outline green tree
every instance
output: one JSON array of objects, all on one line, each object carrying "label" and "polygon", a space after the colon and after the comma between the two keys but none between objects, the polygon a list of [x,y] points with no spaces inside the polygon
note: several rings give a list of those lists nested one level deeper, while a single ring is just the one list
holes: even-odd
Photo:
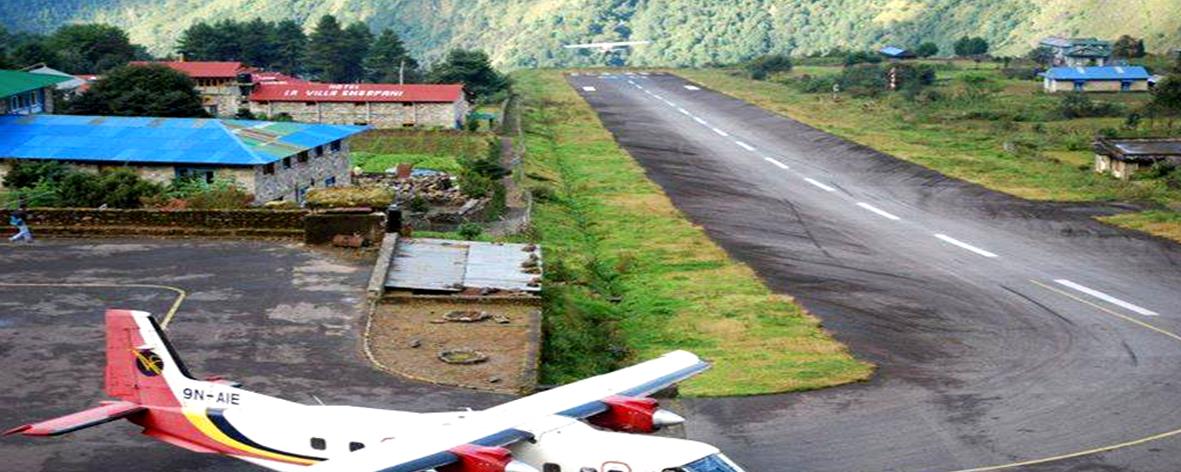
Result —
[{"label": "green tree", "polygon": [[277,58],[277,48],[274,39],[274,25],[257,17],[249,22],[240,24],[237,40],[241,46],[241,56],[237,59],[251,66],[266,68],[270,68]]},{"label": "green tree", "polygon": [[493,68],[486,53],[478,50],[470,50],[456,49],[449,52],[444,61],[435,65],[431,70],[429,76],[429,81],[433,83],[462,83],[469,99],[482,99],[508,89],[509,83],[508,79]]},{"label": "green tree", "polygon": [[303,60],[307,49],[308,38],[300,25],[291,20],[284,20],[275,25],[273,33],[273,40],[275,44],[275,54],[273,67],[286,74],[296,74],[301,72]]},{"label": "green tree", "polygon": [[368,81],[383,83],[394,83],[398,81],[400,69],[404,68],[404,80],[411,83],[420,81],[420,74],[418,70],[418,63],[407,51],[400,37],[391,29],[384,29],[373,44],[364,60],[365,75]]},{"label": "green tree", "polygon": [[306,66],[309,73],[319,80],[329,82],[344,82],[349,73],[340,55],[347,43],[344,32],[336,18],[331,15],[323,15],[310,35],[306,59]]},{"label": "green tree", "polygon": [[61,59],[55,50],[51,48],[42,40],[33,40],[18,45],[12,52],[10,60],[17,67],[23,67],[33,65],[39,63],[43,63],[53,67],[61,67]]},{"label": "green tree", "polygon": [[1181,75],[1175,74],[1168,76],[1163,80],[1156,84],[1152,91],[1152,99],[1150,106],[1154,112],[1161,113],[1169,117],[1168,126],[1171,130],[1174,117],[1181,115]]},{"label": "green tree", "polygon": [[1134,38],[1128,35],[1122,35],[1112,44],[1112,53],[1113,57],[1127,59],[1144,57],[1146,53],[1144,43],[1142,39]]},{"label": "green tree", "polygon": [[364,61],[367,56],[373,41],[373,36],[367,25],[361,22],[351,24],[344,30],[342,47],[339,54],[339,60],[344,63],[345,76],[339,82],[353,83],[362,81],[365,77]]},{"label": "green tree", "polygon": [[92,84],[87,91],[67,103],[65,112],[69,114],[88,115],[144,116],[169,117],[204,117],[208,116],[202,105],[201,97],[195,89],[193,81],[185,74],[161,65],[127,66],[114,69]]},{"label": "green tree", "polygon": [[1042,45],[1031,50],[1027,53],[1026,57],[1043,67],[1048,67],[1052,64],[1054,57],[1054,52],[1048,47]]},{"label": "green tree", "polygon": [[917,46],[914,51],[917,56],[924,58],[935,56],[939,52],[939,48],[937,44],[933,42],[927,41],[929,42],[924,42]]},{"label": "green tree", "polygon": [[987,54],[989,50],[989,43],[983,37],[973,37],[963,36],[954,43],[953,48],[956,55],[962,57],[981,56]]},{"label": "green tree", "polygon": [[114,26],[103,24],[74,24],[63,26],[47,38],[47,46],[56,51],[61,59],[60,66],[66,73],[101,73],[112,68],[125,65],[137,57],[137,50],[123,30]]}]

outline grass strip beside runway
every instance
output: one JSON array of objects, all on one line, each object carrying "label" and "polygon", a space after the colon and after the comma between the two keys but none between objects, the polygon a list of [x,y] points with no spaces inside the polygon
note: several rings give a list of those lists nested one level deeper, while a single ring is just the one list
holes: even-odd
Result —
[{"label": "grass strip beside runway", "polygon": [[592,110],[557,71],[519,71],[513,78],[522,96],[527,149],[527,184],[535,190],[534,229],[545,249],[547,286],[545,317],[546,345],[543,354],[542,380],[553,383],[567,382],[676,349],[688,349],[715,362],[712,370],[681,387],[683,393],[700,396],[745,395],[820,388],[867,379],[873,367],[852,357],[846,348],[825,332],[817,321],[786,296],[771,293],[749,267],[734,261],[679,212],[632,158],[618,146]]}]

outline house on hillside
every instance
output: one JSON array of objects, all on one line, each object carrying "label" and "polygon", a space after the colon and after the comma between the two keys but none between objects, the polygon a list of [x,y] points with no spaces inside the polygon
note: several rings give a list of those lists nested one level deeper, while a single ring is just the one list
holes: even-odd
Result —
[{"label": "house on hillside", "polygon": [[1112,42],[1092,38],[1074,38],[1048,37],[1040,41],[1039,45],[1050,49],[1053,53],[1052,66],[1082,67],[1103,66],[1110,64],[1112,52]]},{"label": "house on hillside", "polygon": [[202,98],[204,107],[211,116],[233,117],[240,109],[248,108],[245,98],[248,94],[248,89],[244,91],[243,86],[248,86],[251,70],[240,62],[190,61],[172,61],[152,62],[136,61],[130,65],[147,65],[156,64],[165,66],[184,73],[193,79]]},{"label": "house on hillside", "polygon": [[895,46],[887,46],[878,50],[879,54],[889,59],[901,60],[910,59],[917,57],[915,53],[907,49]]},{"label": "house on hillside", "polygon": [[17,162],[25,160],[54,160],[92,171],[115,167],[129,167],[147,180],[164,183],[179,177],[195,177],[211,181],[216,178],[233,179],[255,196],[256,204],[279,200],[302,202],[309,189],[349,184],[351,180],[348,139],[367,128],[354,126],[326,125],[237,120],[51,115],[0,116],[0,178]]},{"label": "house on hillside", "polygon": [[54,91],[58,83],[68,80],[68,78],[55,75],[45,75],[19,71],[7,70],[0,70],[0,115],[7,115],[12,114],[19,115],[45,113],[52,113],[54,109]]},{"label": "house on hillside", "polygon": [[1143,92],[1149,89],[1148,83],[1150,76],[1144,67],[1136,66],[1111,66],[1107,67],[1054,67],[1043,74],[1044,89],[1047,93],[1068,92]]},{"label": "house on hillside", "polygon": [[249,99],[252,113],[270,116],[285,113],[297,121],[305,122],[368,125],[378,128],[428,127],[437,128],[461,128],[470,109],[461,84],[329,84],[306,82],[271,81],[254,84]]},{"label": "house on hillside", "polygon": [[1154,165],[1164,164],[1176,168],[1181,166],[1181,139],[1175,138],[1140,138],[1124,139],[1099,138],[1092,144],[1095,152],[1095,161],[1094,170],[1098,173],[1105,173],[1110,172],[1115,177],[1126,180],[1139,170],[1148,168]]}]

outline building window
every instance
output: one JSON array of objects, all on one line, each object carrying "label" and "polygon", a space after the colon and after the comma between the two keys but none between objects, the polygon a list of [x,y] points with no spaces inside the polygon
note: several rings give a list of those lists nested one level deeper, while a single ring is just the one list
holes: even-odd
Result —
[{"label": "building window", "polygon": [[275,172],[275,164],[273,163],[268,163],[263,166],[263,173],[266,175],[273,175]]},{"label": "building window", "polygon": [[318,450],[326,450],[326,441],[322,438],[318,438],[314,437],[310,439],[310,444],[313,449]]},{"label": "building window", "polygon": [[301,151],[296,155],[297,157],[298,162],[302,163],[306,163],[307,162],[309,158],[308,153],[307,151]]},{"label": "building window", "polygon": [[403,102],[402,105],[404,107],[413,107],[414,105],[414,103],[407,102]]},{"label": "building window", "polygon": [[305,102],[305,105],[308,106],[315,106],[316,104],[316,102]]},{"label": "building window", "polygon": [[1131,81],[1122,81],[1121,84],[1120,90],[1124,92],[1131,91],[1132,83]]},{"label": "building window", "polygon": [[338,140],[335,140],[330,143],[329,147],[330,151],[335,152],[337,152],[341,150],[342,145],[342,141]]},{"label": "building window", "polygon": [[366,105],[366,103],[364,102],[354,102],[354,106],[357,107],[362,107]]},{"label": "building window", "polygon": [[328,177],[324,182],[324,186],[327,187],[334,187],[336,184],[336,180],[334,176],[332,177]]},{"label": "building window", "polygon": [[403,125],[401,125],[405,128],[410,128],[414,127],[414,124],[412,123],[403,123]]},{"label": "building window", "polygon": [[1075,81],[1073,84],[1073,90],[1077,92],[1081,92],[1085,90],[1085,82],[1083,81]]},{"label": "building window", "polygon": [[258,104],[263,105],[267,105],[270,103],[266,101],[259,101]]},{"label": "building window", "polygon": [[316,157],[322,156],[324,153],[324,149],[323,145],[319,145],[314,148],[314,151],[313,156]]},{"label": "building window", "polygon": [[355,120],[354,125],[359,126],[367,126],[368,124],[367,122],[363,121],[356,121]]},{"label": "building window", "polygon": [[175,167],[174,169],[175,177],[179,179],[188,179],[201,180],[207,183],[213,183],[215,176],[215,169],[196,167]]},{"label": "building window", "polygon": [[282,164],[284,169],[290,169],[292,165],[292,161],[290,156],[289,156],[282,159]]},{"label": "building window", "polygon": [[362,443],[358,442],[350,442],[349,444],[349,448],[350,452],[353,452],[364,448],[366,446]]}]

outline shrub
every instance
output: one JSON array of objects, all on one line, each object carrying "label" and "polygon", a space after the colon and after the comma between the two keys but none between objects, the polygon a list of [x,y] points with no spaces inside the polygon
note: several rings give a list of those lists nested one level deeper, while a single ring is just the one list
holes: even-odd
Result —
[{"label": "shrub", "polygon": [[32,188],[44,179],[52,183],[59,183],[70,170],[68,166],[56,161],[18,161],[4,177],[3,182],[4,186],[11,188]]},{"label": "shrub", "polygon": [[160,185],[144,180],[130,169],[122,168],[113,170],[105,170],[97,174],[76,171],[68,173],[59,184],[57,194],[61,206],[87,208],[105,205],[114,208],[140,208],[144,200],[162,195],[162,189]]},{"label": "shrub", "polygon": [[464,223],[459,226],[458,233],[466,240],[474,240],[482,234],[483,230],[481,225],[474,223]]},{"label": "shrub", "polygon": [[458,184],[462,193],[467,196],[473,198],[481,198],[487,196],[492,193],[496,184],[491,178],[476,172],[466,171],[459,175]]},{"label": "shrub", "polygon": [[1087,94],[1075,92],[1064,95],[1059,105],[1059,112],[1064,118],[1068,119],[1090,117],[1094,117],[1117,116],[1122,114],[1122,109],[1118,104],[1107,102],[1100,102],[1092,100]]},{"label": "shrub", "polygon": [[416,213],[424,213],[428,211],[430,206],[428,201],[420,195],[414,195],[409,201],[407,205],[407,209],[411,212]]},{"label": "shrub", "polygon": [[1038,79],[1038,75],[1039,69],[1032,67],[1013,67],[1011,68],[1004,68],[1000,71],[1004,77],[1008,79],[1019,80],[1034,80]]},{"label": "shrub", "polygon": [[763,55],[748,62],[745,67],[750,77],[755,80],[765,80],[769,75],[777,73],[788,72],[792,69],[793,65],[790,57],[780,54],[774,54],[770,55]]},{"label": "shrub", "polygon": [[845,57],[844,62],[844,66],[852,66],[860,64],[876,64],[882,62],[882,57],[876,53],[871,51],[856,51],[848,53]]}]

